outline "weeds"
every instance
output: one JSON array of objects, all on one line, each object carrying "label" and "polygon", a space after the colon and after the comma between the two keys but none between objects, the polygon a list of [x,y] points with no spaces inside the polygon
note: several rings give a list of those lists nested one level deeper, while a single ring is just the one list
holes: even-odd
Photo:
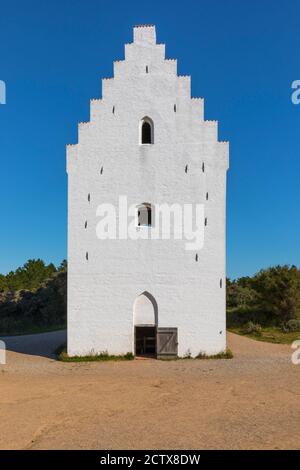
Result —
[{"label": "weeds", "polygon": [[82,362],[105,361],[115,361],[134,360],[134,355],[130,352],[123,355],[111,355],[106,351],[98,353],[95,353],[91,351],[88,355],[84,356],[69,356],[66,351],[66,345],[61,345],[56,351],[57,359],[64,362]]},{"label": "weeds", "polygon": [[231,350],[227,348],[226,351],[212,355],[208,355],[202,352],[199,353],[196,357],[196,359],[231,359],[233,358],[233,354]]}]

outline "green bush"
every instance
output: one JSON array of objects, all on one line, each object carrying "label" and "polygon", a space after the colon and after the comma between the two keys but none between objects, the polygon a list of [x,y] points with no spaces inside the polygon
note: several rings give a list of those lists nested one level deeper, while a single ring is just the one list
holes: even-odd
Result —
[{"label": "green bush", "polygon": [[262,333],[262,328],[260,324],[258,323],[254,323],[250,321],[246,324],[245,324],[242,330],[243,333],[246,334],[254,334],[260,336]]},{"label": "green bush", "polygon": [[295,332],[300,331],[300,320],[295,319],[291,319],[293,320],[290,320],[282,326],[283,331],[288,332]]},{"label": "green bush", "polygon": [[293,319],[300,319],[300,270],[295,266],[283,265],[285,266],[277,266],[262,270],[253,277],[252,286],[258,294],[258,301],[261,310],[272,313],[278,319],[278,323],[284,322],[285,323]]},{"label": "green bush", "polygon": [[31,290],[24,290],[0,292],[0,334],[5,335],[29,333],[36,330],[39,331],[57,329],[66,326],[66,305],[67,275],[65,271],[58,271],[54,273],[36,289]]},{"label": "green bush", "polygon": [[263,327],[268,326],[273,326],[280,327],[282,323],[287,324],[289,320],[300,320],[300,269],[295,266],[284,265],[271,267],[260,271],[252,277],[244,277],[234,280],[227,279],[227,302],[228,314],[227,323],[228,327],[236,327],[245,325],[247,322],[260,323]]},{"label": "green bush", "polygon": [[227,279],[226,288],[226,302],[228,308],[240,307],[244,307],[255,306],[257,299],[257,294],[255,290],[251,286],[252,278],[241,278],[234,281]]},{"label": "green bush", "polygon": [[253,307],[240,307],[236,308],[228,309],[227,314],[227,328],[236,327],[241,327],[245,325],[250,322],[254,323],[258,323],[264,326],[274,325],[277,321],[276,317],[269,313],[264,312],[258,309],[254,309]]}]

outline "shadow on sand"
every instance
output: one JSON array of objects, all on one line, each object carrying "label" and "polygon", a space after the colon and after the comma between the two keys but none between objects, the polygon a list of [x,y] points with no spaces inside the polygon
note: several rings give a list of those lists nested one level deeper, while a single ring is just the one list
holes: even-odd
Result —
[{"label": "shadow on sand", "polygon": [[56,349],[67,341],[67,331],[65,330],[56,331],[36,334],[16,336],[9,336],[1,337],[0,335],[0,340],[4,341],[6,346],[6,351],[12,351],[23,354],[28,355],[32,355],[51,358],[56,358],[55,353]]}]

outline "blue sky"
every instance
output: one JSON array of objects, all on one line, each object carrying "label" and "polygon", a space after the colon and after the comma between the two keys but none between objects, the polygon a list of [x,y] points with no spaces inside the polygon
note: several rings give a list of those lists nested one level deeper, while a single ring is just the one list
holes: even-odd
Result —
[{"label": "blue sky", "polygon": [[300,1],[248,0],[142,1],[51,0],[9,1],[0,3],[0,79],[7,83],[7,105],[0,105],[1,211],[0,254],[0,272],[5,273],[21,265],[29,258],[39,257],[57,264],[66,256],[66,197],[65,144],[77,142],[77,122],[89,120],[89,98],[101,96],[101,77],[112,76],[112,61],[123,58],[123,44],[132,41],[132,25],[148,23],[156,24],[158,41],[166,43],[167,57],[178,59],[178,73],[192,75],[192,95],[205,97],[205,118],[219,120],[219,140],[229,140],[231,145],[227,214],[227,267],[229,277],[250,275],[261,268],[280,263],[300,264],[300,219],[299,214],[300,192],[300,106],[293,105],[290,98],[292,81],[300,78],[298,45],[299,33]]}]

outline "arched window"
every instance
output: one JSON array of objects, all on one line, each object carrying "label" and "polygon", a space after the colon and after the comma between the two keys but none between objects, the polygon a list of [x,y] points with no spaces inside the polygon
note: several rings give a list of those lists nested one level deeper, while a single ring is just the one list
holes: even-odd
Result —
[{"label": "arched window", "polygon": [[143,144],[153,144],[154,142],[154,130],[153,121],[149,118],[146,117],[142,119],[140,129],[140,143]]},{"label": "arched window", "polygon": [[137,225],[138,227],[143,226],[149,227],[153,225],[152,209],[151,204],[147,203],[142,203],[144,204],[140,204],[137,208]]}]

